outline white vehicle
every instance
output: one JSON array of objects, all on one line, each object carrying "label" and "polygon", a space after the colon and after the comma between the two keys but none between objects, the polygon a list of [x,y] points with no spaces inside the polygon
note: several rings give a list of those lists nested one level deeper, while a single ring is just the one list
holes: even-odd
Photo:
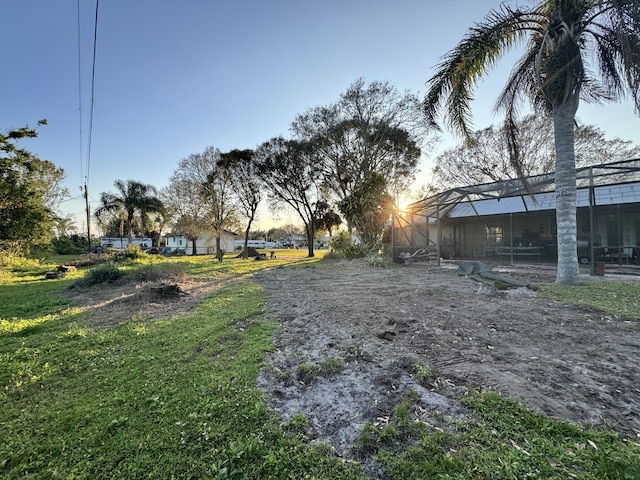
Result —
[{"label": "white vehicle", "polygon": [[[268,242],[264,240],[248,240],[247,246],[258,249],[275,248],[276,245],[275,242]],[[244,240],[235,240],[235,247],[244,248]]]},{"label": "white vehicle", "polygon": [[[112,237],[101,237],[100,242],[102,251],[106,251],[108,249],[125,250],[129,244],[128,238]],[[131,238],[131,245],[137,246],[142,249],[146,249],[152,247],[152,238]]]}]

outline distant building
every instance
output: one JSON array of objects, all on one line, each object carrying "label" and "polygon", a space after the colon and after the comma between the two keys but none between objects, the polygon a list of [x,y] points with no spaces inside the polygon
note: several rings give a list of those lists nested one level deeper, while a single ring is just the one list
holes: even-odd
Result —
[{"label": "distant building", "polygon": [[[165,236],[165,245],[166,253],[173,253],[191,255],[193,254],[193,242],[189,240],[187,235],[182,233],[170,233]],[[212,255],[216,255],[216,238],[213,233],[206,231],[199,235],[196,241],[196,255],[202,255],[207,254]],[[225,252],[232,252],[235,247],[234,241],[238,237],[238,233],[224,231],[221,237],[221,249]]]}]

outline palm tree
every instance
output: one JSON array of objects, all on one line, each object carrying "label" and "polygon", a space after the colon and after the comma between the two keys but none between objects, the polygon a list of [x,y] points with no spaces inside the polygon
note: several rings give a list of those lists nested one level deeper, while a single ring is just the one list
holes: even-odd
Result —
[{"label": "palm tree", "polygon": [[54,220],[55,226],[57,233],[57,238],[68,236],[71,231],[76,231],[77,229],[74,218],[69,215],[65,216],[66,217],[55,216],[53,220]]},{"label": "palm tree", "polygon": [[104,215],[109,213],[116,214],[123,214],[126,219],[128,231],[128,242],[131,243],[132,235],[132,225],[137,214],[142,217],[151,213],[164,213],[164,208],[163,204],[157,197],[157,192],[155,187],[131,180],[124,181],[120,180],[116,180],[114,184],[119,193],[105,192],[101,193],[100,200],[101,205],[95,212],[96,218],[100,221]]},{"label": "palm tree", "polygon": [[518,167],[517,115],[522,99],[527,97],[536,113],[553,117],[556,157],[556,208],[558,239],[558,263],[556,283],[577,285],[579,281],[576,242],[576,193],[574,135],[575,115],[580,101],[597,102],[621,100],[627,92],[632,96],[636,109],[640,112],[640,2],[636,0],[539,0],[536,6],[511,8],[505,5],[498,10],[492,10],[484,20],[469,30],[461,42],[445,56],[428,83],[428,89],[423,105],[428,122],[435,127],[439,107],[444,107],[447,124],[469,139],[470,104],[474,85],[496,62],[500,57],[516,45],[526,43],[525,53],[515,66],[496,104],[496,109],[505,111],[509,150],[514,164]]}]

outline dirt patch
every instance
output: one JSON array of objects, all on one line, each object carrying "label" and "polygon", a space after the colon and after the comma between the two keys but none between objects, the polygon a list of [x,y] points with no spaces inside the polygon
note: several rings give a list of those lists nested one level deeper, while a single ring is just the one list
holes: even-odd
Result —
[{"label": "dirt patch", "polygon": [[134,319],[159,318],[168,318],[182,314],[191,310],[208,295],[228,282],[228,280],[222,280],[218,282],[197,282],[180,272],[173,272],[165,275],[161,278],[140,276],[126,276],[112,283],[105,283],[90,287],[75,286],[67,290],[67,295],[77,303],[81,311],[88,311],[92,313],[90,321],[94,326],[106,327]]},{"label": "dirt patch", "polygon": [[[340,261],[307,268],[281,268],[258,272],[255,277],[266,289],[269,307],[283,324],[275,337],[276,350],[268,356],[268,366],[263,369],[257,383],[267,393],[271,407],[286,420],[298,412],[310,419],[312,438],[332,444],[338,452],[347,454],[365,422],[382,423],[408,390],[418,391],[417,407],[429,423],[447,428],[451,419],[465,417],[458,400],[468,389],[494,389],[522,401],[528,407],[558,418],[614,429],[624,437],[636,437],[640,432],[640,362],[636,361],[640,345],[640,323],[606,315],[590,309],[537,298],[534,291],[524,288],[502,292],[456,274],[455,264],[440,268],[423,264],[376,268],[359,261]],[[555,280],[555,271],[542,265],[498,270],[500,274],[529,283]],[[433,368],[433,376],[426,382],[419,376],[420,366]],[[318,372],[312,379],[298,375],[301,370]],[[329,364],[333,367],[323,374],[323,366]]]}]

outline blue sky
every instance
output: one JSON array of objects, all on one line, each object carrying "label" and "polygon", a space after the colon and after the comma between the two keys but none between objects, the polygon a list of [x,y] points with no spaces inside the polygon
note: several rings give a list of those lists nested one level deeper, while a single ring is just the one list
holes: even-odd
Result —
[{"label": "blue sky", "polygon": [[[92,141],[89,164],[88,141],[95,0],[80,0],[80,33],[78,37],[78,0],[1,0],[0,37],[3,47],[3,73],[1,78],[0,130],[36,124],[43,117],[49,124],[39,128],[39,137],[21,145],[66,170],[66,184],[75,199],[64,202],[62,212],[76,215],[78,226],[83,225],[84,205],[79,189],[87,177],[92,209],[102,191],[112,191],[115,179],[132,179],[163,187],[180,159],[213,145],[225,152],[234,148],[253,148],[276,135],[286,135],[294,117],[309,108],[334,102],[356,79],[389,81],[401,91],[408,90],[423,97],[426,81],[442,55],[455,46],[467,29],[500,3],[472,0],[427,1],[417,0],[100,0]],[[640,119],[635,113],[631,101],[597,107],[582,104],[577,114],[581,122],[598,125],[611,138],[615,136],[640,143]],[[511,67],[507,59],[478,88],[473,108],[475,128],[483,128],[501,120],[491,110]],[[425,158],[420,179],[424,180],[431,165]],[[453,145],[446,135],[440,149]]]}]

